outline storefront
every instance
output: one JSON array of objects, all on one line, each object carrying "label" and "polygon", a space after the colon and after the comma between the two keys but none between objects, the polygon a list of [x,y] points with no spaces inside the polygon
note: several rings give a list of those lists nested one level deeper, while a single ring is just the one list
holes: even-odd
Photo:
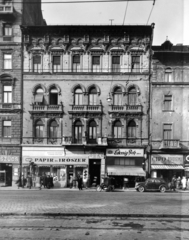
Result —
[{"label": "storefront", "polygon": [[175,174],[177,178],[179,176],[181,177],[185,175],[184,170],[183,155],[179,155],[163,154],[153,154],[151,157],[151,177],[156,177],[154,178],[160,177],[164,178],[167,182],[171,181],[172,178]]},{"label": "storefront", "polygon": [[187,156],[184,156],[184,165],[185,175],[188,179],[189,177],[189,155],[185,155]]},{"label": "storefront", "polygon": [[19,156],[7,155],[0,155],[0,186],[11,186],[15,185],[17,180],[18,180],[19,174]]},{"label": "storefront", "polygon": [[77,180],[79,174],[82,178],[84,187],[88,187],[92,185],[96,185],[100,183],[100,177],[104,171],[104,154],[100,153],[85,153],[82,151],[71,151],[62,147],[51,148],[39,147],[23,147],[23,153],[22,162],[23,172],[26,178],[30,170],[29,164],[33,161],[35,168],[34,166],[33,179],[38,173],[40,176],[44,174],[53,176],[54,182],[54,187],[70,187],[70,179],[73,179],[73,187],[77,187]]},{"label": "storefront", "polygon": [[127,182],[127,186],[130,187],[134,187],[136,181],[139,177],[142,181],[146,177],[146,173],[143,169],[143,165],[145,160],[144,155],[144,149],[126,148],[115,148],[113,149],[107,149],[106,152],[106,171],[107,175],[112,177],[114,178],[115,188],[123,188],[125,184],[126,180]]}]

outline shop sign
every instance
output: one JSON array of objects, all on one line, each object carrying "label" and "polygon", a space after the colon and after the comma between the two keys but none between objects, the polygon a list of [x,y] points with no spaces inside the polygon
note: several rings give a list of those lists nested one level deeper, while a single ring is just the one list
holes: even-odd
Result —
[{"label": "shop sign", "polygon": [[61,165],[59,164],[68,165],[84,165],[88,164],[88,158],[86,157],[76,157],[71,156],[65,157],[59,156],[61,157],[35,157],[31,156],[33,157],[23,157],[23,163],[26,164],[30,164],[28,163],[33,162],[37,164],[42,164],[57,165],[55,164]]},{"label": "shop sign", "polygon": [[19,156],[7,155],[0,155],[0,162],[11,163],[19,163]]},{"label": "shop sign", "polygon": [[126,149],[118,148],[116,149],[107,149],[106,152],[106,156],[111,157],[143,157],[144,155],[144,149],[134,149],[128,148]]},{"label": "shop sign", "polygon": [[185,165],[188,165],[189,167],[189,156],[188,154],[185,158]]},{"label": "shop sign", "polygon": [[158,154],[156,155],[152,155],[151,162],[151,164],[159,165],[164,164],[162,165],[166,164],[170,164],[169,165],[173,164],[173,165],[177,164],[182,165],[183,163],[183,156],[181,155],[176,155],[160,154],[162,155]]},{"label": "shop sign", "polygon": [[189,171],[189,167],[185,167],[185,169],[184,167],[185,171]]}]

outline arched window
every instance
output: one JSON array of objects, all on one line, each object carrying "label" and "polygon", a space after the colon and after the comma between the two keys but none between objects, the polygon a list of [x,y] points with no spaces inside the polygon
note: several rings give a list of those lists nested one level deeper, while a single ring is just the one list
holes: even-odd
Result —
[{"label": "arched window", "polygon": [[75,122],[74,127],[74,143],[82,143],[82,124],[80,120],[79,120]]},{"label": "arched window", "polygon": [[131,120],[128,124],[127,134],[128,138],[136,138],[136,124],[134,120]]},{"label": "arched window", "polygon": [[79,88],[78,87],[75,91],[74,96],[74,101],[75,105],[82,105],[83,101],[83,93],[81,89]]},{"label": "arched window", "polygon": [[50,104],[51,105],[57,105],[58,103],[58,90],[54,87],[55,88],[51,88],[50,91],[50,102],[49,100]]},{"label": "arched window", "polygon": [[96,105],[97,103],[97,91],[95,87],[92,87],[89,92],[89,105]]},{"label": "arched window", "polygon": [[52,138],[57,138],[58,126],[57,122],[54,120],[52,121],[51,122],[49,128],[49,137]]},{"label": "arched window", "polygon": [[90,121],[89,125],[88,138],[89,142],[93,143],[97,143],[96,142],[97,135],[96,137],[97,133],[97,130],[96,123],[93,119],[92,121]]},{"label": "arched window", "polygon": [[38,88],[35,93],[35,103],[39,105],[42,105],[44,100],[44,92],[42,88]]},{"label": "arched window", "polygon": [[44,127],[43,122],[40,120],[38,120],[35,125],[35,137],[38,138],[42,138],[43,137],[43,133]]},{"label": "arched window", "polygon": [[136,105],[137,103],[137,92],[135,87],[131,87],[129,90],[128,95],[128,104],[131,105]]},{"label": "arched window", "polygon": [[115,88],[113,100],[113,104],[116,105],[122,105],[122,89],[120,87],[116,87],[118,88]]},{"label": "arched window", "polygon": [[122,125],[120,121],[116,121],[113,126],[113,137],[116,138],[121,138],[122,136]]}]

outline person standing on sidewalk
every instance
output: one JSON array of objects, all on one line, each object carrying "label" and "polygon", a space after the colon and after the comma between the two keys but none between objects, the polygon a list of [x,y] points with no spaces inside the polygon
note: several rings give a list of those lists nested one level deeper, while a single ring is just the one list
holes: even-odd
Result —
[{"label": "person standing on sidewalk", "polygon": [[181,184],[181,179],[179,175],[177,178],[176,184],[176,188],[179,189]]},{"label": "person standing on sidewalk", "polygon": [[174,175],[171,182],[171,188],[174,192],[176,188],[176,184],[177,178],[176,180],[176,175]]},{"label": "person standing on sidewalk", "polygon": [[82,179],[80,175],[78,177],[78,189],[81,190],[82,190]]},{"label": "person standing on sidewalk", "polygon": [[32,178],[30,174],[29,173],[27,180],[27,186],[30,190],[32,186]]},{"label": "person standing on sidewalk", "polygon": [[183,176],[181,181],[182,185],[182,189],[185,190],[186,190],[186,178],[187,177]]}]

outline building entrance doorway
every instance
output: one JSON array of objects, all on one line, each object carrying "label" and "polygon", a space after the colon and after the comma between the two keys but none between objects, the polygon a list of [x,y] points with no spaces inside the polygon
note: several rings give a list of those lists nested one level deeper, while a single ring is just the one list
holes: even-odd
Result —
[{"label": "building entrance doorway", "polygon": [[89,162],[89,169],[90,181],[90,185],[93,187],[95,187],[100,184],[100,174],[101,160],[99,159],[90,159]]},{"label": "building entrance doorway", "polygon": [[3,164],[0,164],[0,169],[1,171],[5,171],[5,179],[6,177],[5,182],[6,186],[12,186],[12,164],[5,163],[1,163]]}]

